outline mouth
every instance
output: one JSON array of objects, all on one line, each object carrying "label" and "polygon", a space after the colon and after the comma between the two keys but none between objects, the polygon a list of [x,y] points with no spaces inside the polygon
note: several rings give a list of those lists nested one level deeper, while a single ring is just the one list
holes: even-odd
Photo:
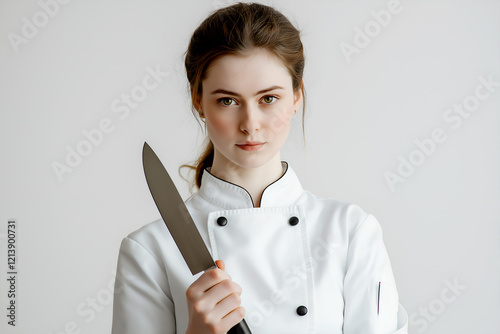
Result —
[{"label": "mouth", "polygon": [[264,144],[264,142],[252,141],[246,141],[248,142],[244,142],[240,144],[236,144],[236,145],[241,146],[251,146],[260,145]]},{"label": "mouth", "polygon": [[260,149],[264,146],[265,142],[243,142],[245,143],[237,144],[236,145],[237,147],[246,151],[255,151]]}]

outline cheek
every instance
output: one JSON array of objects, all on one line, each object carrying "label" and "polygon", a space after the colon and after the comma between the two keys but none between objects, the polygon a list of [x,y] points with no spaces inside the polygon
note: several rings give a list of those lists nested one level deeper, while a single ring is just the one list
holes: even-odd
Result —
[{"label": "cheek", "polygon": [[222,138],[226,135],[230,134],[233,130],[234,126],[231,121],[223,118],[216,117],[212,117],[206,120],[207,124],[207,129],[209,136],[213,139]]},{"label": "cheek", "polygon": [[289,106],[286,106],[272,115],[271,115],[267,123],[268,124],[267,129],[270,136],[278,136],[283,133],[283,134],[288,133],[290,125],[291,117],[292,113]]}]

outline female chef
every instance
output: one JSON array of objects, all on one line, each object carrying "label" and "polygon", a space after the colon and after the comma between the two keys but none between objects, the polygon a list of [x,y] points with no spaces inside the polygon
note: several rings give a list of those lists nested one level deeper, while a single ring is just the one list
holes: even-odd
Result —
[{"label": "female chef", "polygon": [[291,119],[304,103],[304,57],[299,32],[281,13],[266,5],[238,3],[216,11],[201,23],[192,36],[185,57],[185,63],[195,115],[204,122],[208,137],[206,149],[195,165],[197,190],[185,203],[218,267],[193,276],[161,219],[144,226],[123,239],[119,253],[112,325],[114,334],[184,334],[225,333],[244,318],[254,334],[298,333],[380,334],[407,333],[407,314],[400,304],[391,266],[382,238],[382,230],[376,218],[356,205],[317,196],[304,189],[290,164],[280,159],[280,150],[288,136]]}]

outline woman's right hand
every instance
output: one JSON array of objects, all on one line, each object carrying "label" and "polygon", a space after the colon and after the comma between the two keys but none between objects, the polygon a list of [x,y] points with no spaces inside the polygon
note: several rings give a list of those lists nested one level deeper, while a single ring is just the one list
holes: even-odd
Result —
[{"label": "woman's right hand", "polygon": [[232,281],[230,276],[224,272],[225,266],[223,260],[218,260],[215,262],[218,268],[205,271],[199,278],[190,285],[186,291],[186,295],[188,307],[189,321],[186,334],[226,334],[230,329],[241,321],[244,317],[245,309],[241,306],[241,297],[242,289],[238,284]]}]

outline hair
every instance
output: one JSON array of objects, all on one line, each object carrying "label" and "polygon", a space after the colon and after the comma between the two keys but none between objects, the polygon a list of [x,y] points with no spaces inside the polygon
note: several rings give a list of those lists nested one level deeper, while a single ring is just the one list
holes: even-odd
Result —
[{"label": "hair", "polygon": [[[201,23],[192,35],[189,45],[185,53],[185,66],[191,94],[192,106],[192,111],[196,119],[200,121],[199,115],[195,107],[200,103],[202,94],[202,82],[205,78],[208,67],[215,59],[228,54],[239,55],[243,54],[248,50],[256,47],[266,49],[280,59],[291,75],[293,91],[302,90],[303,97],[302,128],[304,134],[304,123],[305,95],[302,80],[305,61],[303,47],[300,37],[300,33],[283,14],[272,7],[256,3],[239,3],[216,10]],[[202,175],[205,168],[212,166],[214,155],[214,147],[207,135],[204,151],[195,162],[194,166],[183,164],[179,169],[186,167],[196,171],[195,180],[196,187],[200,188]]]}]

